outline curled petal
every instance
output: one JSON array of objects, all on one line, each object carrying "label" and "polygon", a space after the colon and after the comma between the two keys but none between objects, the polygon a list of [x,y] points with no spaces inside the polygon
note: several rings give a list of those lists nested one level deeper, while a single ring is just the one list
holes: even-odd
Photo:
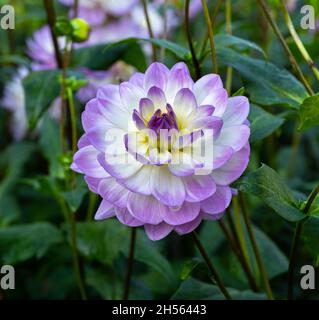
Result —
[{"label": "curled petal", "polygon": [[125,225],[132,227],[142,226],[144,223],[133,217],[128,210],[129,209],[123,208],[115,208],[115,214],[119,221]]},{"label": "curled petal", "polygon": [[199,214],[200,210],[200,204],[198,203],[184,202],[184,204],[180,207],[176,209],[172,208],[169,208],[164,212],[163,217],[164,221],[169,224],[174,226],[184,224],[194,220]]},{"label": "curled petal", "polygon": [[114,216],[115,215],[114,210],[114,206],[110,203],[107,201],[103,199],[95,215],[95,220],[102,220],[107,219]]},{"label": "curled petal", "polygon": [[156,225],[149,224],[145,224],[144,228],[147,235],[150,240],[155,241],[160,240],[165,237],[173,230],[173,226],[169,225],[164,222],[161,223]]},{"label": "curled petal", "polygon": [[128,205],[127,207],[132,216],[144,223],[153,224],[158,224],[162,222],[164,213],[167,211],[167,207],[165,206],[152,196],[148,196],[142,195],[135,193],[131,193],[128,199]]},{"label": "curled petal", "polygon": [[224,211],[229,205],[231,201],[232,197],[232,193],[230,188],[225,186],[226,187],[218,186],[215,193],[212,196],[201,202],[201,210],[202,210],[206,213],[212,215],[218,214]]}]

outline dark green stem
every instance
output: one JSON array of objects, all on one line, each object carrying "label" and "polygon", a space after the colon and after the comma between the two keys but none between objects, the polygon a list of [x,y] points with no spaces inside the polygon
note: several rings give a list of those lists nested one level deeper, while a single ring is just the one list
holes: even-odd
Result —
[{"label": "dark green stem", "polygon": [[314,93],[310,85],[301,70],[292,52],[288,46],[277,24],[273,18],[269,9],[265,1],[266,0],[258,0],[259,4],[261,7],[269,23],[272,27],[282,46],[286,53],[295,72],[298,77],[303,84],[307,91],[310,95],[313,95]]},{"label": "dark green stem", "polygon": [[[299,244],[303,226],[308,217],[306,217],[306,218],[300,221],[296,224],[296,228],[294,234],[291,248],[289,260],[288,277],[288,291],[287,296],[288,300],[293,300],[294,296],[293,287],[293,280],[295,271],[295,267],[297,255],[298,247]],[[305,207],[303,211],[304,214],[307,215],[312,205],[316,198],[319,193],[319,184],[312,192],[307,201]]]},{"label": "dark green stem", "polygon": [[61,70],[63,64],[57,39],[54,33],[54,27],[56,19],[55,8],[54,10],[53,0],[43,0],[45,9],[46,11],[48,26],[49,24],[53,44],[54,48],[55,56],[57,64],[57,65]]},{"label": "dark green stem", "polygon": [[[154,39],[154,34],[153,32],[151,23],[150,18],[148,12],[147,0],[141,0],[143,8],[146,21],[149,35],[150,39]],[[155,44],[152,43],[152,55],[153,61],[157,61],[157,53]]]},{"label": "dark green stem", "polygon": [[134,256],[136,241],[136,228],[131,228],[131,232],[130,249],[128,263],[126,278],[125,283],[124,291],[123,300],[128,300],[129,296],[130,289],[131,285],[131,281],[133,269]]},{"label": "dark green stem", "polygon": [[[213,28],[214,27],[216,19],[220,9],[221,5],[222,4],[224,0],[218,0],[218,2],[217,2],[211,19],[212,23]],[[204,54],[207,46],[207,44],[209,40],[209,33],[207,29],[206,32],[205,37],[203,43],[201,47],[200,53],[200,57],[203,57]]]},{"label": "dark green stem", "polygon": [[235,241],[234,240],[231,234],[228,229],[225,225],[221,219],[217,222],[219,223],[220,227],[229,243],[233,251],[241,265],[246,275],[249,284],[251,288],[254,292],[259,292],[259,289],[249,266],[244,256],[241,251],[240,244]]},{"label": "dark green stem", "polygon": [[217,57],[215,47],[214,41],[213,26],[208,9],[207,5],[206,0],[201,0],[204,14],[207,26],[209,37],[210,42],[211,54],[212,63],[213,73],[218,73]]},{"label": "dark green stem", "polygon": [[251,222],[248,214],[246,205],[245,200],[242,194],[243,193],[239,193],[239,198],[245,223],[248,233],[253,249],[257,264],[263,281],[268,299],[272,300],[274,299],[272,291],[270,286],[268,277],[267,272],[265,267],[260,253],[258,247],[254,234]]},{"label": "dark green stem", "polygon": [[184,16],[185,24],[185,29],[188,43],[192,58],[194,68],[195,72],[196,79],[199,79],[201,76],[200,65],[198,59],[197,59],[195,50],[193,45],[191,33],[190,29],[189,16],[189,8],[190,0],[186,0],[185,3],[185,12]]},{"label": "dark green stem", "polygon": [[227,300],[232,300],[232,299],[229,293],[221,279],[217,271],[213,265],[208,255],[199,238],[196,233],[197,232],[192,232],[192,235],[194,242],[206,263],[211,273],[212,279],[217,285]]}]

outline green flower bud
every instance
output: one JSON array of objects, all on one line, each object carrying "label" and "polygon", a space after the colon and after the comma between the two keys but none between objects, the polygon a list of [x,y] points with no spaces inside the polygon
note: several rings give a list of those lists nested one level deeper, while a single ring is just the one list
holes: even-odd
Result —
[{"label": "green flower bud", "polygon": [[91,30],[90,25],[83,19],[79,18],[75,18],[70,21],[70,23],[73,29],[71,37],[74,42],[84,42],[89,38],[90,30]]},{"label": "green flower bud", "polygon": [[57,17],[54,27],[54,32],[56,35],[57,36],[68,36],[68,37],[72,36],[73,30],[73,28],[68,18],[63,16],[59,16],[61,17]]}]

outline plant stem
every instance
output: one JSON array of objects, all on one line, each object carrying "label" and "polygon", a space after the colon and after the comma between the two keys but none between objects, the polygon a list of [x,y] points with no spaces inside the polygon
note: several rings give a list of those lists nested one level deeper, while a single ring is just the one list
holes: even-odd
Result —
[{"label": "plant stem", "polygon": [[244,219],[248,233],[253,249],[257,263],[260,272],[265,288],[265,289],[268,299],[272,300],[274,299],[272,291],[270,286],[268,277],[266,269],[262,260],[261,254],[260,254],[256,240],[253,231],[252,225],[248,214],[246,205],[245,200],[242,194],[242,193],[239,192],[239,198],[241,206]]},{"label": "plant stem", "polygon": [[131,282],[133,268],[134,256],[136,241],[136,228],[132,227],[134,228],[131,228],[131,232],[130,249],[129,257],[128,262],[128,266],[127,271],[125,284],[124,291],[123,300],[128,300]]},{"label": "plant stem", "polygon": [[[291,248],[289,260],[288,277],[288,288],[287,299],[289,300],[293,300],[293,294],[294,296],[293,287],[293,280],[294,276],[295,266],[297,255],[297,251],[300,240],[301,232],[302,234],[302,229],[304,224],[307,219],[307,216],[306,218],[300,221],[296,224],[296,228],[294,234]],[[307,215],[310,209],[312,204],[315,200],[317,196],[319,193],[319,184],[312,192],[307,201],[305,207],[303,211],[304,214]]]},{"label": "plant stem", "polygon": [[208,9],[207,5],[206,0],[201,0],[204,14],[206,22],[209,35],[210,45],[211,51],[211,55],[212,63],[213,73],[218,73],[218,69],[216,52],[215,48],[213,31],[213,27]]},{"label": "plant stem", "polygon": [[[150,18],[148,13],[148,9],[147,0],[141,0],[143,8],[146,21],[149,35],[150,39],[154,39],[154,35],[151,24]],[[157,61],[157,55],[156,48],[155,44],[152,43],[152,55],[153,61]]]},{"label": "plant stem", "polygon": [[61,70],[62,68],[62,59],[60,53],[60,51],[57,39],[54,33],[54,27],[56,19],[55,8],[54,10],[53,0],[43,0],[45,9],[46,10],[47,20],[49,26],[53,44],[57,65]]},{"label": "plant stem", "polygon": [[237,197],[234,197],[232,201],[233,205],[234,218],[235,222],[236,223],[234,223],[230,214],[228,215],[230,220],[233,227],[233,231],[237,236],[238,241],[239,245],[241,248],[246,261],[249,261],[249,258],[247,246],[245,238],[244,230],[242,224],[240,210],[239,206],[238,199]]},{"label": "plant stem", "polygon": [[190,0],[185,0],[185,12],[184,16],[185,24],[185,29],[187,37],[189,48],[191,52],[194,69],[195,69],[195,73],[196,79],[199,79],[201,76],[200,65],[198,59],[197,59],[195,50],[193,45],[191,33],[190,29],[189,16],[189,8]]},{"label": "plant stem", "polygon": [[77,285],[79,289],[82,300],[87,300],[87,297],[85,289],[84,283],[81,272],[78,253],[77,244],[76,229],[76,225],[75,216],[70,210],[65,202],[63,198],[62,199],[58,193],[56,197],[61,207],[64,217],[66,221],[70,226],[71,240],[71,246],[73,262],[73,267],[77,284]]},{"label": "plant stem", "polygon": [[75,19],[78,15],[79,1],[80,0],[74,0],[73,9],[73,15]]},{"label": "plant stem", "polygon": [[[215,26],[215,22],[220,9],[221,5],[222,4],[224,0],[218,0],[218,2],[217,2],[211,19],[213,27]],[[207,43],[209,39],[209,33],[207,29],[206,32],[204,40],[202,46],[201,45],[200,57],[204,57],[203,56],[205,52],[206,46],[207,48]]]},{"label": "plant stem", "polygon": [[221,228],[233,251],[241,265],[246,275],[249,284],[251,288],[254,292],[259,292],[259,289],[257,284],[251,271],[249,266],[240,249],[222,220],[218,220],[220,227]]},{"label": "plant stem", "polygon": [[287,26],[291,35],[301,54],[308,65],[312,71],[317,80],[319,81],[319,71],[313,60],[309,54],[307,50],[303,44],[293,24],[288,11],[284,2],[282,0],[281,2],[281,6],[284,18]]},{"label": "plant stem", "polygon": [[[229,35],[233,34],[232,33],[232,11],[231,0],[226,0],[226,30]],[[226,89],[229,95],[231,94],[232,80],[233,72],[233,68],[230,66],[227,67],[226,80]]]},{"label": "plant stem", "polygon": [[[163,16],[164,22],[163,20],[164,26],[163,39],[166,40],[167,40],[168,34],[168,17],[167,13],[168,5],[168,0],[164,0],[163,12]],[[162,61],[163,62],[165,58],[165,49],[163,46],[160,51],[160,61]]]},{"label": "plant stem", "polygon": [[314,92],[311,87],[309,83],[302,72],[293,54],[287,44],[277,24],[273,18],[267,5],[265,1],[266,0],[258,0],[259,3],[268,21],[272,27],[274,31],[285,51],[296,74],[300,80],[303,84],[309,94],[313,96]]},{"label": "plant stem", "polygon": [[74,215],[71,211],[70,216],[71,237],[71,244],[73,256],[73,260],[74,268],[78,285],[80,292],[82,300],[87,300],[87,296],[85,291],[84,282],[82,278],[79,261],[78,251],[77,247],[76,228],[75,213]]},{"label": "plant stem", "polygon": [[72,139],[72,153],[75,154],[77,149],[77,135],[76,118],[76,114],[75,110],[73,97],[73,93],[71,88],[67,88],[67,97],[69,106],[70,118],[71,123]]},{"label": "plant stem", "polygon": [[212,277],[213,281],[214,280],[226,299],[228,300],[232,300],[231,296],[230,295],[216,270],[211,261],[199,238],[196,233],[197,232],[192,232],[192,235],[194,242],[206,263],[211,273]]}]

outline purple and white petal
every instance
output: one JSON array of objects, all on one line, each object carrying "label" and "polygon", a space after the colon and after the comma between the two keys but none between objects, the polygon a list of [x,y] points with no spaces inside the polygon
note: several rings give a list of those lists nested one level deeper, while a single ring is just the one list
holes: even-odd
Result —
[{"label": "purple and white petal", "polygon": [[145,224],[144,229],[145,227],[145,231],[149,239],[153,241],[157,241],[160,240],[165,237],[172,231],[173,231],[173,226],[170,225],[164,222],[161,223],[156,225],[149,224]]},{"label": "purple and white petal", "polygon": [[201,210],[208,214],[213,215],[218,214],[224,211],[229,205],[231,201],[232,197],[232,195],[230,187],[226,186],[217,186],[216,192],[210,197],[201,202]]},{"label": "purple and white petal", "polygon": [[135,193],[131,193],[128,199],[127,207],[132,216],[144,223],[151,224],[158,224],[163,221],[163,217],[166,211],[167,211],[167,207],[160,202],[152,196],[148,196],[142,195]]},{"label": "purple and white petal", "polygon": [[114,216],[115,216],[114,207],[112,204],[107,201],[103,199],[95,215],[94,219],[97,220],[102,220],[110,218]]}]

